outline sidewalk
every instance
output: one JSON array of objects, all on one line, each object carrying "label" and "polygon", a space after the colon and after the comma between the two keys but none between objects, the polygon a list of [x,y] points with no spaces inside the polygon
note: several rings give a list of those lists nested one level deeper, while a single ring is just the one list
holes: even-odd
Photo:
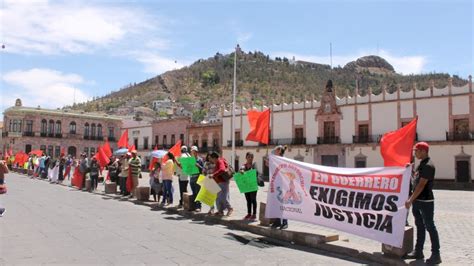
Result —
[{"label": "sidewalk", "polygon": [[[174,192],[174,207],[161,207],[156,203],[150,201],[138,203],[135,199],[132,202],[149,206],[153,208],[163,208],[173,213],[177,213],[189,218],[198,219],[223,224],[236,229],[250,231],[254,233],[281,239],[293,234],[297,237],[309,238],[315,236],[314,241],[308,240],[308,246],[331,252],[345,254],[353,257],[391,265],[405,265],[409,264],[424,265],[420,262],[404,261],[394,258],[383,256],[381,252],[381,243],[335,230],[302,222],[290,221],[288,229],[283,231],[260,226],[258,222],[249,223],[240,221],[247,214],[245,196],[239,192],[235,182],[231,181],[230,190],[230,199],[234,212],[230,218],[221,218],[207,217],[208,206],[203,205],[201,215],[176,209],[179,199],[179,191],[177,180],[173,181]],[[437,200],[435,219],[440,236],[443,264],[472,264],[474,260],[473,249],[471,245],[474,234],[473,224],[474,218],[474,193],[467,191],[455,191],[435,190],[435,196]],[[265,187],[260,187],[257,196],[257,202],[266,202],[268,185],[266,182]],[[101,182],[96,193],[113,198],[122,198],[118,195],[104,194],[104,186]],[[143,178],[139,180],[139,186],[149,186],[149,179],[148,174],[144,173]],[[430,255],[430,243],[428,235],[425,245],[425,257]],[[409,224],[414,225],[413,217],[409,214]],[[65,180],[63,185],[69,185],[71,181]],[[338,240],[333,241],[335,234],[339,236]],[[306,233],[301,236],[297,233]],[[187,191],[191,193],[189,186]],[[326,241],[320,241],[321,237]]]}]

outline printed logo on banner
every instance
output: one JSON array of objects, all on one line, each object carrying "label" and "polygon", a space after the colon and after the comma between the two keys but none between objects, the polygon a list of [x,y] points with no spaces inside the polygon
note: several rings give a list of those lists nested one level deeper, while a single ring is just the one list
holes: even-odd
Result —
[{"label": "printed logo on banner", "polygon": [[[279,177],[281,180],[280,184],[289,184],[286,186],[276,186],[277,197],[276,197],[279,202],[283,204],[300,205],[303,201],[303,196],[305,180],[301,172],[298,168],[291,164],[280,164],[277,168],[272,178],[274,182],[276,177]],[[301,188],[297,188],[298,183]],[[288,189],[285,188],[288,187]]]}]

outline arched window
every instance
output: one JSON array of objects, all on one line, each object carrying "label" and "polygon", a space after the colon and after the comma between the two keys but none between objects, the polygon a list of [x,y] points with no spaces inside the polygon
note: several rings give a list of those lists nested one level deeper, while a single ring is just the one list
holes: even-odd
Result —
[{"label": "arched window", "polygon": [[73,121],[72,121],[69,126],[69,133],[72,134],[76,134],[76,123]]},{"label": "arched window", "polygon": [[97,135],[98,137],[102,137],[102,126],[103,125],[99,124],[97,126]]},{"label": "arched window", "polygon": [[45,136],[47,133],[47,120],[45,119],[44,118],[41,122],[41,132],[40,132],[42,136]]},{"label": "arched window", "polygon": [[93,137],[97,136],[96,135],[96,126],[93,122],[91,125],[91,134],[89,134]]},{"label": "arched window", "polygon": [[88,131],[90,131],[89,124],[87,123],[85,123],[84,128],[84,136],[87,137],[88,137],[90,132]]},{"label": "arched window", "polygon": [[61,121],[57,120],[56,123],[56,127],[55,131],[57,135],[62,133],[61,125]]},{"label": "arched window", "polygon": [[48,129],[48,135],[51,136],[54,134],[54,130],[55,124],[54,120],[49,120]]}]

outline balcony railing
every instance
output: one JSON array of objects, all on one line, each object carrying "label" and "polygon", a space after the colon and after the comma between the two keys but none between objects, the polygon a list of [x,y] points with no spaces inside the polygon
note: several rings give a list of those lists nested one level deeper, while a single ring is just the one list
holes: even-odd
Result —
[{"label": "balcony railing", "polygon": [[57,138],[62,138],[63,134],[62,136],[62,133],[56,133],[55,136]]},{"label": "balcony railing", "polygon": [[[241,140],[235,140],[235,146],[240,147],[238,146],[243,146],[243,142],[245,141]],[[230,140],[231,141],[227,141],[227,146],[230,147],[232,146],[232,141]]]},{"label": "balcony railing", "polygon": [[329,136],[325,137],[318,137],[317,140],[317,144],[335,144],[340,143],[340,137],[338,136]]},{"label": "balcony railing", "polygon": [[90,136],[86,135],[85,135],[82,137],[86,140],[89,140],[90,138]]},{"label": "balcony railing", "polygon": [[105,138],[103,136],[99,136],[95,137],[98,138],[96,139],[101,141]]},{"label": "balcony railing", "polygon": [[378,143],[380,140],[382,136],[383,135],[364,135],[354,136],[353,134],[353,143]]},{"label": "balcony railing", "polygon": [[449,141],[465,141],[474,140],[474,132],[446,132],[446,140]]},{"label": "balcony railing", "polygon": [[46,137],[47,135],[47,133],[43,132],[41,132],[40,135],[40,137]]},{"label": "balcony railing", "polygon": [[54,133],[48,133],[48,137],[54,137]]}]

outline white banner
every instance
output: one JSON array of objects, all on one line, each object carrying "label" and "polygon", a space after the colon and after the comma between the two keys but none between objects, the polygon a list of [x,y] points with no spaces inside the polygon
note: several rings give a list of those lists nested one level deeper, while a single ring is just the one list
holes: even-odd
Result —
[{"label": "white banner", "polygon": [[301,162],[279,156],[269,155],[270,180],[265,217],[270,218],[282,218],[316,224],[346,232],[398,247],[402,247],[407,211],[404,205],[408,195],[411,168],[398,167],[376,168],[344,168],[328,167]]}]

